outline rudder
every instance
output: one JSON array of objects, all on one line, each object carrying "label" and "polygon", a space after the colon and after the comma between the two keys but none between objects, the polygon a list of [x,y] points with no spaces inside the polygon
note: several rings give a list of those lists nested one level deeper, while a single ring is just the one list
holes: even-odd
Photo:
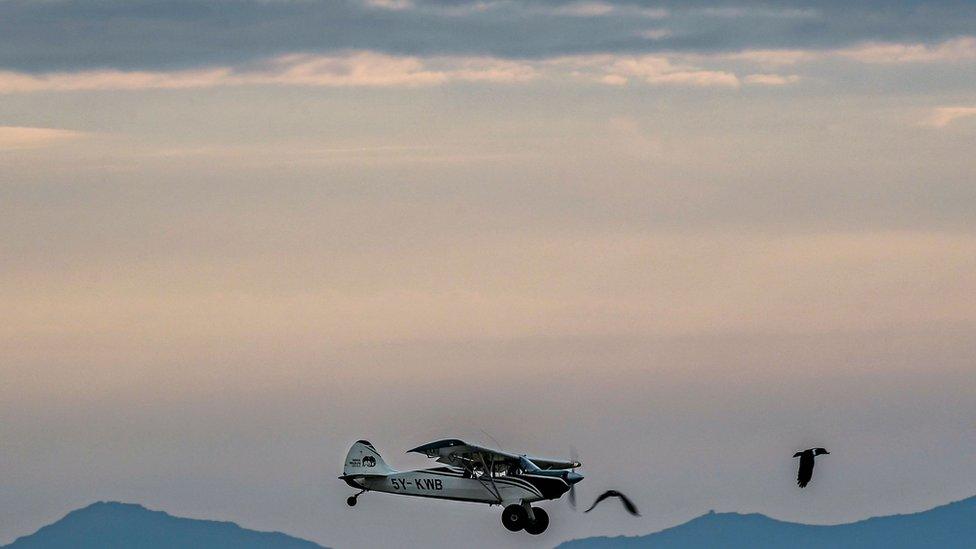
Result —
[{"label": "rudder", "polygon": [[395,472],[394,470],[387,465],[383,459],[370,442],[363,440],[359,440],[352,446],[347,454],[344,464],[343,476],[372,475],[384,475]]}]

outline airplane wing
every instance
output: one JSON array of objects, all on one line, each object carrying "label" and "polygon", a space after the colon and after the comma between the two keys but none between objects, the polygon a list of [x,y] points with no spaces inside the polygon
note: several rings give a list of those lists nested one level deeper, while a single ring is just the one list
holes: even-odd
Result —
[{"label": "airplane wing", "polygon": [[523,458],[527,458],[540,469],[567,469],[581,466],[578,462],[562,460],[554,460],[524,456],[481,446],[469,444],[458,439],[445,439],[422,445],[408,451],[423,454],[439,462],[452,466],[465,468],[475,465],[492,464],[492,466],[518,464]]},{"label": "airplane wing", "polygon": [[541,469],[546,470],[559,470],[570,469],[583,466],[580,462],[576,461],[562,460],[557,460],[527,456],[529,460]]},{"label": "airplane wing", "polygon": [[444,439],[416,447],[407,452],[420,453],[439,462],[452,466],[466,468],[472,464],[479,465],[483,463],[505,464],[516,463],[520,460],[520,456],[476,445],[472,445],[457,439]]}]

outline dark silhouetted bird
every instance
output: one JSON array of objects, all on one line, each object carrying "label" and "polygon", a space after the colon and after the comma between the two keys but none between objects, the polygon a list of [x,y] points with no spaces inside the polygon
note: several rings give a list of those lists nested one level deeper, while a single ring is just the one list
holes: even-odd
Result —
[{"label": "dark silhouetted bird", "polygon": [[806,487],[812,477],[815,461],[815,456],[830,453],[824,448],[811,448],[794,454],[794,458],[800,457],[799,467],[798,470],[797,483],[800,488]]},{"label": "dark silhouetted bird", "polygon": [[635,505],[623,494],[615,490],[608,490],[599,496],[590,507],[584,512],[589,512],[605,499],[612,497],[616,497],[620,499],[626,510],[631,514],[635,516],[641,516]]}]

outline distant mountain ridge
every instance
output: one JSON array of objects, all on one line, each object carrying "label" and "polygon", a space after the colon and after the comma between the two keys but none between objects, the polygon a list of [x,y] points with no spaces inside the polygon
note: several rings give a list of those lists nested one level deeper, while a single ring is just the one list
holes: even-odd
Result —
[{"label": "distant mountain ridge", "polygon": [[632,537],[595,537],[569,541],[559,545],[558,549],[598,549],[623,548],[676,549],[721,547],[725,549],[747,549],[782,548],[799,549],[850,548],[867,549],[976,548],[976,496],[918,513],[877,517],[856,522],[836,525],[808,525],[781,521],[759,514],[719,513],[711,512],[680,525],[648,535]]},{"label": "distant mountain ridge", "polygon": [[[559,549],[596,549],[625,548],[676,549],[720,547],[729,549],[776,548],[804,549],[845,548],[869,549],[976,548],[976,496],[970,498],[917,513],[876,517],[852,523],[833,525],[808,525],[781,521],[759,514],[719,513],[710,512],[677,526],[648,535],[632,537],[595,537],[569,541],[559,545]],[[114,502],[99,502],[75,511],[30,535],[19,538],[1,549],[174,549],[178,548],[237,549],[325,549],[318,544],[277,532],[261,532],[244,529],[234,523],[176,517],[160,511],[152,511],[140,505]]]},{"label": "distant mountain ridge", "polygon": [[71,512],[56,522],[42,528],[33,534],[19,538],[3,549],[175,549],[179,548],[238,549],[325,549],[318,544],[277,532],[261,532],[244,529],[234,523],[176,517],[160,511],[152,511],[140,505],[115,502],[98,502]]}]

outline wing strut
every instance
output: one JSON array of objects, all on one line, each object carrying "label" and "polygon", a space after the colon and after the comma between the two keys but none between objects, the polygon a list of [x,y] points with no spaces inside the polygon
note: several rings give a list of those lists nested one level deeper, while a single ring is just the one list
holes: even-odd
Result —
[{"label": "wing strut", "polygon": [[475,477],[495,498],[498,504],[502,504],[502,499],[494,480],[493,468],[494,460],[491,460],[491,468],[486,461],[483,453],[479,452],[478,455],[482,463],[484,474],[488,476],[489,482],[486,483],[481,477]]}]

